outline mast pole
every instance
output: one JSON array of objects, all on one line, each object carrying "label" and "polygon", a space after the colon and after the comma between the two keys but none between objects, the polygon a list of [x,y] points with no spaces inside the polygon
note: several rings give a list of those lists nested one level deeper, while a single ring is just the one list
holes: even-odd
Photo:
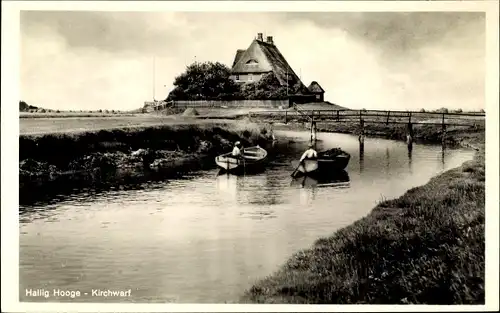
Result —
[{"label": "mast pole", "polygon": [[155,55],[153,58],[153,99],[154,103],[156,101],[155,96]]}]

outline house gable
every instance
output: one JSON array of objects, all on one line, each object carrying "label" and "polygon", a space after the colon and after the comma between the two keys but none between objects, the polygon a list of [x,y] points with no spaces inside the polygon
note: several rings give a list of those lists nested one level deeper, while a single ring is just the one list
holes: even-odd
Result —
[{"label": "house gable", "polygon": [[[253,40],[251,44],[247,50],[237,50],[233,65],[231,72],[237,81],[246,81],[245,77],[252,74],[256,75],[256,78],[261,77],[263,73],[273,72],[276,77],[282,86],[295,86],[299,84],[298,94],[309,94],[308,88],[303,84],[298,76],[293,70],[284,57],[275,45],[270,35],[265,42],[262,38],[262,34],[260,32],[257,39]],[[253,81],[253,79],[248,79],[248,81]]]},{"label": "house gable", "polygon": [[247,50],[239,49],[238,49],[236,53],[235,58],[233,62],[232,67],[234,67],[239,60],[240,60],[242,56],[245,52]]},{"label": "house gable", "polygon": [[262,73],[271,72],[273,69],[266,56],[260,48],[258,44],[257,40],[254,40],[247,50],[244,51],[236,62],[232,69],[232,74],[258,73]]},{"label": "house gable", "polygon": [[312,93],[318,93],[320,94],[325,92],[323,88],[315,81],[314,81],[309,85],[308,90]]}]

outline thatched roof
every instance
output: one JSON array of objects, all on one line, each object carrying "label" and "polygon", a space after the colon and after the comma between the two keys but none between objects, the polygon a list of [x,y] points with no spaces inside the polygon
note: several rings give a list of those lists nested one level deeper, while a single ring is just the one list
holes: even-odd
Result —
[{"label": "thatched roof", "polygon": [[232,67],[234,67],[239,60],[240,60],[242,55],[243,55],[246,50],[240,49],[238,49],[236,53],[235,58],[233,62]]},{"label": "thatched roof", "polygon": [[323,93],[325,92],[323,88],[315,81],[314,81],[309,85],[308,90],[313,93]]},{"label": "thatched roof", "polygon": [[262,73],[273,72],[282,85],[287,85],[287,73],[289,78],[288,83],[291,87],[299,82],[306,93],[307,89],[278,49],[273,43],[269,43],[256,39],[251,44],[247,50],[238,50],[235,57],[235,61],[231,72],[236,74],[253,73]]}]

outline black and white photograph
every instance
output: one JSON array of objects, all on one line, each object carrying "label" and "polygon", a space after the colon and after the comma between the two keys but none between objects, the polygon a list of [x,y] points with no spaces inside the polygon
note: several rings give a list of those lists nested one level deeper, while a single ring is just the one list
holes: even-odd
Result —
[{"label": "black and white photograph", "polygon": [[349,310],[416,310],[463,310],[498,310],[498,149],[498,1],[323,1],[209,1],[117,2],[97,1],[38,2],[2,1],[2,309],[8,312],[95,310],[104,312],[191,311],[262,311],[345,310],[337,305],[360,305]]}]

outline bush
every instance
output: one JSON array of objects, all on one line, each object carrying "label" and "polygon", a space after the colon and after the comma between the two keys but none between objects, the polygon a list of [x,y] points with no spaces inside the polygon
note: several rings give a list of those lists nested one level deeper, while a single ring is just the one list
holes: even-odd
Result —
[{"label": "bush", "polygon": [[437,110],[436,111],[436,112],[441,113],[449,113],[449,110],[448,109],[443,107],[444,108],[441,108]]},{"label": "bush", "polygon": [[202,63],[196,62],[187,67],[186,71],[175,78],[174,83],[175,88],[170,92],[166,100],[168,101],[175,100],[212,100],[229,95],[236,93],[239,91],[238,85],[230,78],[231,74],[231,70],[226,66],[218,62],[215,63],[209,62]]},{"label": "bush", "polygon": [[224,100],[228,101],[233,100],[276,100],[288,98],[288,94],[294,94],[298,92],[307,92],[302,84],[297,83],[292,86],[282,86],[276,76],[272,73],[265,74],[258,82],[248,82],[240,85],[233,81],[230,76],[231,74],[230,69],[219,63],[205,62],[207,63],[195,63],[187,67],[186,72],[175,78],[174,84],[174,88],[169,94],[166,101],[177,100]]}]

